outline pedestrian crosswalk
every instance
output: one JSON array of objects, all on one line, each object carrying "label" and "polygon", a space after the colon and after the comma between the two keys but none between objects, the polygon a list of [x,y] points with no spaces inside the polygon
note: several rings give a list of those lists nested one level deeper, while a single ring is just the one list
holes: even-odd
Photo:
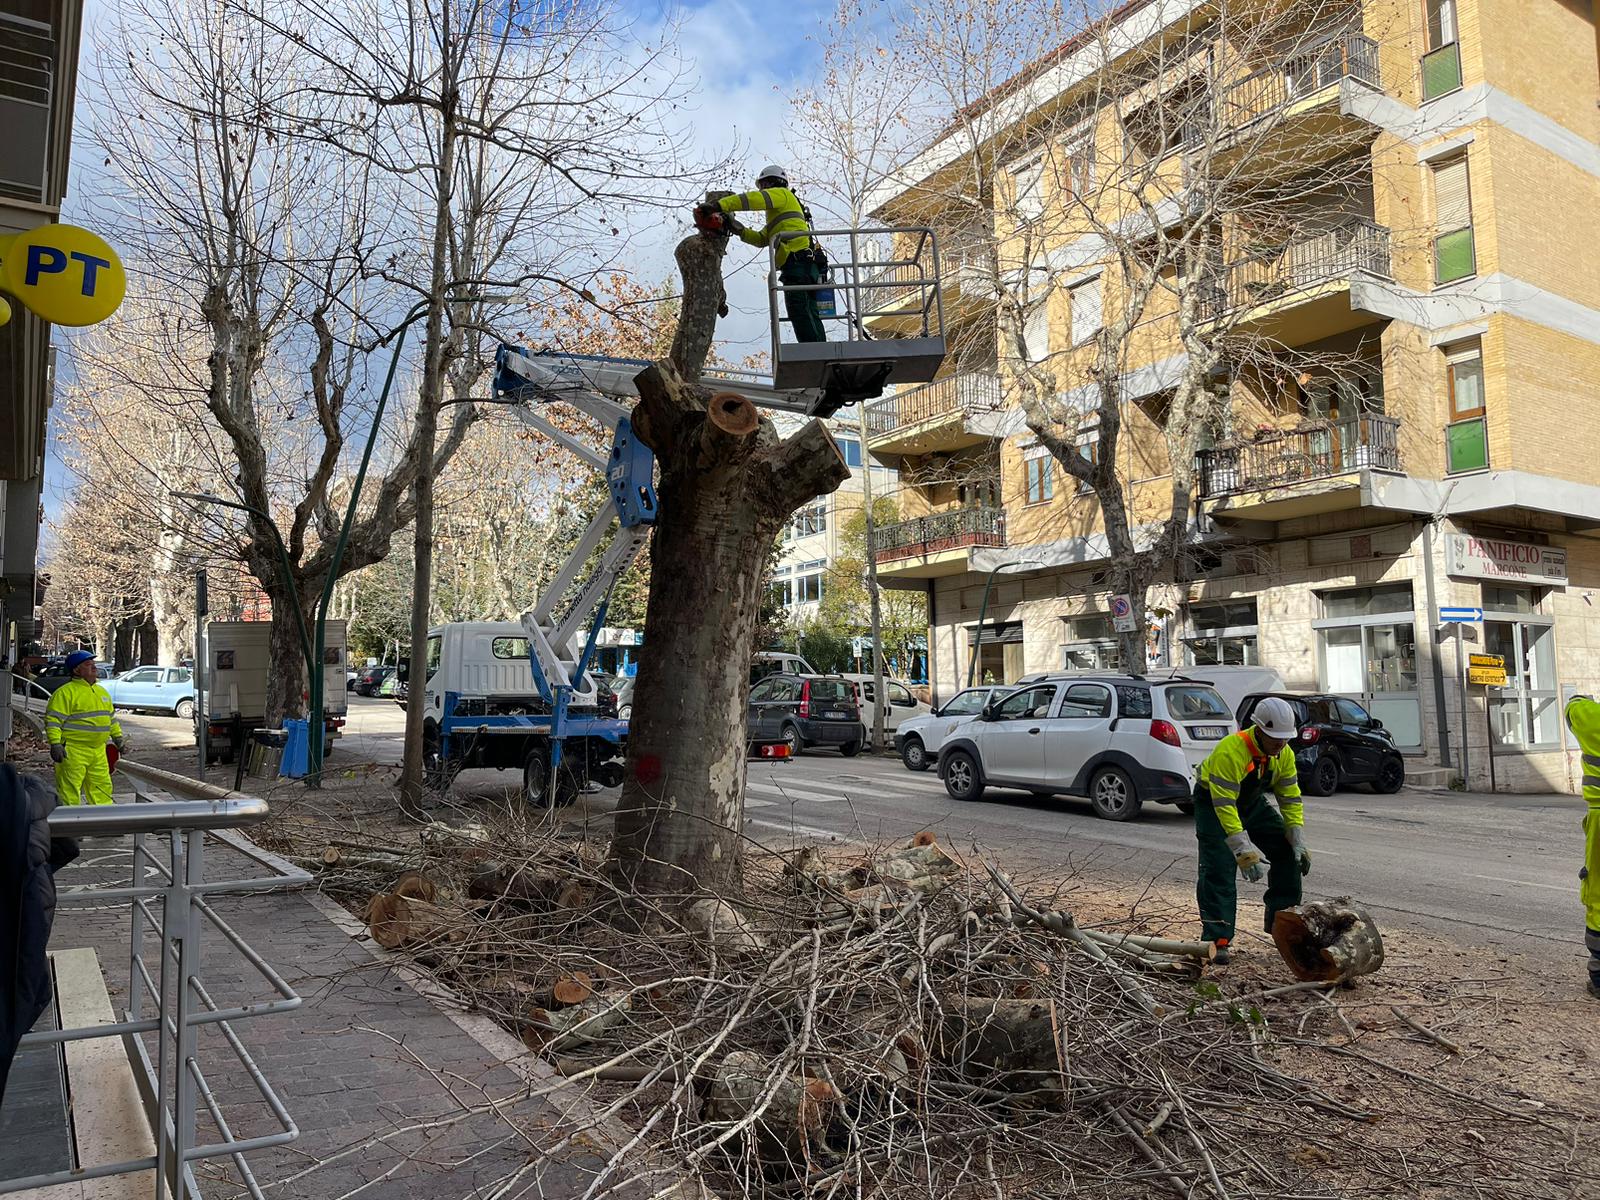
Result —
[{"label": "pedestrian crosswalk", "polygon": [[827,776],[809,772],[795,772],[793,768],[773,769],[751,770],[747,780],[745,806],[747,810],[793,805],[799,803],[826,805],[847,804],[853,801],[891,797],[901,799],[947,799],[944,789],[936,777],[905,774],[903,779],[890,774],[866,776]]}]

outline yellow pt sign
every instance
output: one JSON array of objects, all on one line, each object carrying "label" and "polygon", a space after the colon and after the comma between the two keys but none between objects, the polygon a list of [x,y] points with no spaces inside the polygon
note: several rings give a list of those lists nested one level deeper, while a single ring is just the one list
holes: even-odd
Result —
[{"label": "yellow pt sign", "polygon": [[124,298],[127,277],[115,250],[97,234],[73,225],[47,224],[0,242],[0,286],[42,319],[63,326],[86,326],[100,322],[114,313]]}]

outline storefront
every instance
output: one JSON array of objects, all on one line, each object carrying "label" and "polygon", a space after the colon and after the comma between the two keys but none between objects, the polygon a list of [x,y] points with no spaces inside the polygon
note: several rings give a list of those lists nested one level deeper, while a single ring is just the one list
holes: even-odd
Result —
[{"label": "storefront", "polygon": [[1413,588],[1409,582],[1317,592],[1323,616],[1313,622],[1317,644],[1319,685],[1325,691],[1355,699],[1390,732],[1400,749],[1419,753],[1423,747],[1422,697],[1418,684],[1417,638]]}]

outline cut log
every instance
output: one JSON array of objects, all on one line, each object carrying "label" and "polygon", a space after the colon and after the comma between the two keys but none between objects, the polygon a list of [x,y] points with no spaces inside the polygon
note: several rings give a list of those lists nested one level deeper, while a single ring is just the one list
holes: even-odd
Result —
[{"label": "cut log", "polygon": [[913,844],[906,848],[888,853],[870,864],[878,879],[893,882],[920,892],[934,892],[961,872],[961,864],[934,842],[914,839]]},{"label": "cut log", "polygon": [[[817,1145],[843,1095],[832,1084],[807,1075],[791,1074],[771,1084],[773,1068],[757,1054],[737,1050],[726,1057],[707,1090],[701,1113],[707,1121],[737,1123],[759,1112],[753,1124],[758,1158],[769,1167],[784,1166],[803,1176],[810,1165],[812,1146]],[[772,1097],[762,1103],[769,1089]]]},{"label": "cut log", "polygon": [[583,907],[589,896],[582,883],[573,878],[552,873],[537,873],[525,867],[511,867],[496,861],[487,861],[474,875],[468,884],[467,895],[474,900],[503,900],[513,904],[549,910],[565,910]]},{"label": "cut log", "polygon": [[438,898],[438,888],[432,880],[421,872],[412,868],[402,872],[391,889],[392,894],[405,898],[433,902]]},{"label": "cut log", "polygon": [[1129,933],[1125,934],[1093,929],[1085,929],[1083,934],[1109,947],[1130,946],[1164,955],[1190,957],[1209,962],[1215,958],[1217,950],[1214,942],[1177,940]]},{"label": "cut log", "polygon": [[631,1009],[631,996],[625,993],[617,996],[594,995],[580,1003],[561,1009],[535,1008],[528,1013],[528,1024],[544,1048],[553,1051],[566,1050],[593,1042],[605,1032],[621,1022]]},{"label": "cut log", "polygon": [[1280,911],[1274,923],[1273,938],[1282,957],[1298,979],[1308,981],[1337,981],[1373,973],[1380,968],[1384,960],[1384,950],[1381,934],[1369,914],[1345,896],[1334,900],[1313,902]]},{"label": "cut log", "polygon": [[387,950],[409,945],[459,942],[467,936],[469,916],[461,909],[445,907],[419,899],[386,893],[373,896],[369,902],[366,913],[370,937]]},{"label": "cut log", "polygon": [[765,948],[765,941],[744,916],[730,904],[717,898],[707,897],[692,902],[684,908],[684,926],[712,942],[720,951],[738,954],[756,952]]},{"label": "cut log", "polygon": [[322,863],[326,866],[335,866],[339,864],[342,856],[339,848],[331,845],[324,848],[321,857]]},{"label": "cut log", "polygon": [[556,1004],[562,1006],[577,1005],[593,996],[595,991],[593,979],[588,973],[580,971],[558,979],[551,988],[551,996]]},{"label": "cut log", "polygon": [[982,999],[966,998],[947,1004],[936,1047],[939,1059],[965,1079],[998,1090],[1047,1094],[1047,1099],[1062,1095],[1064,1069],[1054,1002],[1049,999]]}]

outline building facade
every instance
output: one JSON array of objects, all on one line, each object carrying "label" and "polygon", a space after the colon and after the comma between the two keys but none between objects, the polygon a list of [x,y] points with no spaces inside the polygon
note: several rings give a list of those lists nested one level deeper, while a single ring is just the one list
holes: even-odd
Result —
[{"label": "building facade", "polygon": [[[1600,691],[1600,243],[1584,231],[1600,209],[1600,66],[1594,6],[1545,0],[1376,0],[1315,8],[1321,27],[1300,31],[1281,58],[1260,47],[1252,70],[1208,81],[1210,122],[1203,134],[1172,133],[1146,115],[1200,78],[1208,33],[1202,5],[1127,3],[1108,19],[1129,46],[1170,39],[1181,24],[1188,60],[1157,71],[1141,90],[1106,91],[1104,35],[1064,46],[1005,101],[992,236],[1002,249],[1025,236],[1049,280],[1048,296],[1023,322],[1021,358],[1060,363],[1066,405],[1074,370],[1129,288],[1115,257],[1070,218],[1070,206],[1097,203],[1094,172],[1139,153],[1191,170],[1200,136],[1210,165],[1260,176],[1261,194],[1281,196],[1281,219],[1220,220],[1197,314],[1164,313],[1129,335],[1120,382],[1119,465],[1136,534],[1160,519],[1175,493],[1163,422],[1187,353],[1180,321],[1223,321],[1253,357],[1228,365],[1225,411],[1196,450],[1185,563],[1149,596],[1147,662],[1186,666],[1257,664],[1277,669],[1292,689],[1332,691],[1361,701],[1414,760],[1501,790],[1576,790],[1576,753],[1559,715],[1565,696]],[[982,677],[1006,681],[1044,669],[1123,667],[1110,615],[1107,543],[1098,501],[1033,436],[1021,408],[1005,324],[954,233],[945,236],[944,313],[953,351],[940,380],[869,405],[870,453],[901,471],[906,521],[880,532],[875,554],[885,583],[928,593],[933,691],[943,699],[964,683],[975,656]],[[876,205],[880,218],[940,224],[938,176],[959,158],[932,144],[897,174]],[[1498,657],[1506,669],[1504,686],[1467,683],[1470,654]],[[1038,120],[1076,105],[1073,120]]]}]

